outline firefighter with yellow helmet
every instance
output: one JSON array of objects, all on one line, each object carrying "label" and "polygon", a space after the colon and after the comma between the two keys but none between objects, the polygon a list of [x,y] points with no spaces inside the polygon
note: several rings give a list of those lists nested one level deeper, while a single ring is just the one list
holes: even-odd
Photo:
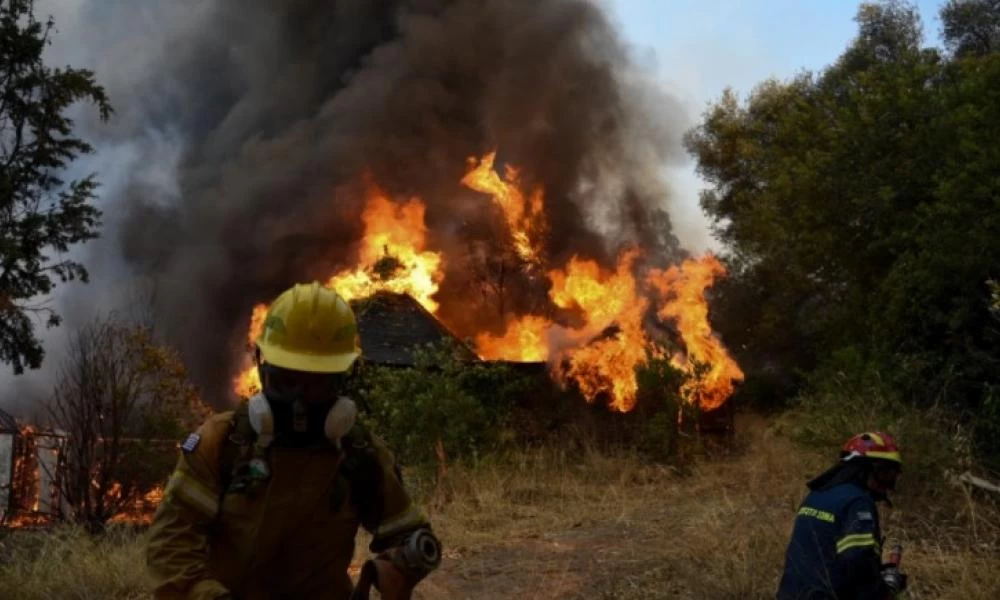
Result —
[{"label": "firefighter with yellow helmet", "polygon": [[[180,457],[148,534],[147,568],[153,582],[155,598],[188,600],[298,598],[346,599],[367,597],[367,588],[373,584],[385,598],[410,598],[413,587],[440,563],[440,546],[425,518],[405,492],[399,471],[384,444],[355,422],[357,407],[344,393],[346,382],[359,355],[355,317],[348,303],[334,291],[315,283],[295,285],[278,297],[269,309],[257,345],[257,364],[264,390],[233,411],[214,415],[183,442]],[[347,574],[359,525],[374,535],[370,547],[377,557],[364,564],[357,590]]]}]

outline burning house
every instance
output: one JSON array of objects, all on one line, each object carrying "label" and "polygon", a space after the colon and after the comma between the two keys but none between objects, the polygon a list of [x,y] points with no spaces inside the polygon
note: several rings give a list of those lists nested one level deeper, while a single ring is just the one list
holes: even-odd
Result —
[{"label": "burning house", "polygon": [[42,521],[57,515],[64,509],[58,491],[59,455],[65,436],[56,431],[46,431],[31,426],[21,425],[9,414],[0,410],[0,524],[23,524]]},{"label": "burning house", "polygon": [[[684,398],[707,413],[724,406],[743,374],[709,325],[706,291],[725,271],[715,256],[687,256],[670,219],[676,198],[664,167],[686,160],[680,139],[689,119],[679,102],[645,73],[598,4],[585,0],[467,0],[334,3],[332,2],[210,3],[196,20],[170,2],[156,3],[163,14],[184,13],[185,19],[164,19],[163,38],[120,88],[107,90],[129,114],[117,122],[113,138],[140,150],[138,159],[104,200],[116,210],[102,250],[116,251],[122,278],[149,278],[160,284],[148,312],[180,354],[193,380],[218,410],[260,386],[244,347],[260,330],[267,302],[295,281],[320,280],[356,304],[381,297],[360,312],[362,345],[370,361],[406,366],[411,340],[468,339],[469,359],[509,361],[542,372],[562,389],[579,391],[582,404],[599,406],[605,415],[631,414],[638,408],[636,369],[654,358],[666,359],[690,376]],[[134,44],[109,42],[101,55],[134,64]],[[148,18],[145,7],[116,7],[116,23]],[[155,49],[190,48],[183,54]]]},{"label": "burning house", "polygon": [[[613,412],[627,413],[635,407],[638,389],[635,370],[653,357],[669,359],[675,367],[692,376],[682,390],[684,397],[708,413],[723,407],[743,373],[709,326],[706,291],[726,270],[714,256],[687,259],[666,268],[658,267],[646,249],[632,245],[622,248],[612,268],[575,254],[563,263],[545,253],[545,196],[543,188],[523,189],[517,169],[509,165],[504,176],[494,170],[495,152],[470,160],[460,183],[483,196],[476,199],[502,216],[503,238],[499,245],[512,272],[503,274],[514,287],[515,300],[533,296],[535,305],[522,315],[506,311],[472,336],[475,355],[484,360],[547,363],[552,377],[564,387],[574,386],[589,403],[602,398]],[[359,324],[362,348],[372,361],[404,365],[412,342],[452,337],[451,330],[469,330],[468,315],[482,310],[482,298],[490,291],[503,298],[496,278],[484,279],[456,294],[443,291],[449,263],[475,257],[430,249],[425,203],[420,198],[396,199],[369,180],[365,206],[361,214],[364,232],[357,248],[358,266],[333,273],[325,283],[361,309]],[[234,391],[244,398],[260,388],[255,366],[247,363],[235,380]],[[246,338],[251,345],[259,333],[268,305],[260,304],[253,309]],[[656,330],[665,327],[677,332],[670,344]]]}]

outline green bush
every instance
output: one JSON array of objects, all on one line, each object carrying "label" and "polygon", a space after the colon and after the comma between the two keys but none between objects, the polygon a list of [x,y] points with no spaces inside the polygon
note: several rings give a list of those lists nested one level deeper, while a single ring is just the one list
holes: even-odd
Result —
[{"label": "green bush", "polygon": [[974,436],[974,448],[978,457],[990,466],[993,470],[1000,471],[1000,386],[989,386],[980,410],[971,418]]},{"label": "green bush", "polygon": [[384,438],[402,462],[409,464],[427,463],[435,459],[438,441],[449,460],[460,458],[474,458],[487,450],[494,449],[505,441],[505,431],[514,398],[526,388],[526,380],[503,365],[484,363],[464,363],[448,348],[426,347],[415,351],[416,363],[413,368],[366,367],[361,377],[358,394],[364,409],[363,419],[379,435]]},{"label": "green bush", "polygon": [[684,410],[685,416],[692,410],[681,399],[679,391],[685,376],[666,359],[650,357],[646,364],[637,368],[636,372],[640,405],[652,413],[651,417],[643,420],[637,441],[637,449],[649,457],[662,460],[671,458],[676,455],[678,440],[678,425],[680,412]]},{"label": "green bush", "polygon": [[900,445],[904,463],[904,479],[906,487],[914,492],[931,493],[939,489],[948,474],[970,468],[973,463],[972,443],[970,433],[949,409],[937,406],[918,408],[904,398],[897,387],[885,379],[875,366],[857,361],[857,355],[841,355],[841,369],[826,368],[812,378],[809,391],[798,397],[794,408],[781,423],[790,427],[792,438],[799,442],[824,451],[834,460],[842,444],[851,436],[865,431],[882,430],[893,434]]}]

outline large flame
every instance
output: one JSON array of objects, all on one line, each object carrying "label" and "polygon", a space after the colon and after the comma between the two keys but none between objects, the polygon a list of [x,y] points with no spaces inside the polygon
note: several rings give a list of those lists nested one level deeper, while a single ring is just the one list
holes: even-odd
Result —
[{"label": "large flame", "polygon": [[[412,198],[402,203],[393,202],[381,189],[369,182],[366,204],[361,217],[364,224],[364,234],[359,247],[359,267],[342,271],[332,276],[324,285],[335,290],[348,301],[369,296],[380,291],[409,294],[433,314],[440,307],[434,298],[443,275],[441,254],[426,249],[425,205],[419,198]],[[247,398],[261,390],[261,384],[256,365],[249,365],[234,379],[233,390],[240,397]],[[253,310],[247,338],[251,349],[260,334],[268,308],[267,304],[257,304]]]},{"label": "large flame", "polygon": [[[620,253],[614,270],[603,268],[597,261],[574,256],[564,266],[546,270],[552,311],[562,310],[557,319],[535,314],[509,315],[502,335],[482,331],[474,336],[476,349],[482,359],[549,363],[557,380],[564,385],[574,384],[589,402],[604,396],[612,408],[626,413],[635,407],[638,389],[635,370],[653,356],[664,356],[667,351],[650,338],[643,323],[655,313],[661,319],[675,321],[684,349],[673,354],[672,363],[689,376],[681,391],[686,400],[708,411],[720,407],[733,392],[733,382],[742,380],[742,372],[710,329],[705,289],[726,271],[712,255],[665,270],[653,270],[644,274],[636,266],[642,249],[632,248]],[[417,198],[400,204],[392,201],[372,183],[363,216],[364,235],[359,247],[358,267],[339,272],[326,283],[348,299],[363,298],[381,290],[410,294],[433,314],[440,307],[437,294],[442,276],[442,254],[426,249],[425,205]],[[520,259],[536,268],[546,265],[542,250],[547,227],[544,216],[544,194],[540,188],[525,195],[517,168],[507,164],[503,178],[494,169],[496,153],[491,151],[479,160],[470,159],[470,167],[460,184],[490,195],[504,217],[512,247]],[[256,368],[248,367],[234,381],[235,392],[246,398],[261,388]],[[249,331],[251,345],[257,336],[268,307],[260,304],[253,309]],[[445,300],[463,303],[466,299],[456,297]]]},{"label": "large flame", "polygon": [[[549,294],[551,300],[558,307],[579,313],[580,322],[574,327],[559,326],[538,316],[530,315],[509,322],[505,333],[498,337],[482,334],[476,338],[478,354],[487,359],[522,360],[553,360],[559,364],[554,373],[564,385],[573,380],[586,399],[593,402],[601,393],[608,396],[611,407],[625,413],[635,406],[637,387],[635,368],[646,361],[647,349],[650,345],[642,328],[642,318],[648,307],[647,301],[638,296],[636,282],[632,272],[639,250],[631,249],[621,254],[615,272],[604,270],[596,261],[573,257],[564,269],[554,269],[547,273],[552,284]],[[561,349],[553,353],[553,345],[549,340],[551,332],[558,332]]]},{"label": "large flame", "polygon": [[494,336],[486,332],[481,333],[476,336],[475,343],[477,351],[481,357],[496,360],[503,360],[519,362],[541,362],[547,360],[549,353],[549,333],[553,325],[549,320],[539,316],[527,315],[518,319],[513,319],[507,323],[505,333],[500,336]]},{"label": "large flame", "polygon": [[520,175],[518,169],[510,165],[505,165],[505,177],[501,178],[494,168],[496,152],[493,151],[484,156],[476,165],[475,159],[470,159],[470,163],[473,167],[460,182],[474,190],[490,194],[504,216],[518,256],[527,263],[538,263],[541,258],[541,242],[545,232],[543,191],[538,187],[527,199],[520,187]]},{"label": "large flame", "polygon": [[661,295],[666,300],[657,312],[661,318],[675,320],[687,353],[675,355],[672,360],[673,365],[687,373],[689,378],[682,388],[682,393],[690,402],[699,404],[704,411],[720,408],[734,392],[734,382],[743,381],[744,373],[711,329],[708,319],[708,305],[704,291],[713,284],[716,277],[725,276],[725,268],[715,256],[708,255],[699,260],[689,259],[664,271],[656,270],[649,273],[647,280]]},{"label": "large flame", "polygon": [[[566,349],[563,353],[570,366],[564,371],[555,371],[564,380],[572,378],[588,401],[593,401],[602,393],[607,394],[612,408],[626,413],[634,407],[638,388],[634,369],[646,361],[646,351],[649,344],[642,326],[643,316],[648,307],[647,301],[638,296],[636,282],[632,273],[635,261],[639,254],[637,250],[629,250],[621,254],[615,272],[606,272],[595,262],[573,258],[565,271],[555,270],[548,274],[553,284],[549,294],[555,304],[563,308],[578,308],[583,314],[585,325],[577,330],[575,338],[583,344]],[[615,331],[604,332],[614,324]],[[590,341],[597,334],[599,339]]]},{"label": "large flame", "polygon": [[432,297],[437,293],[442,274],[442,257],[440,253],[425,250],[427,232],[424,219],[425,205],[420,199],[412,198],[403,204],[395,203],[373,184],[362,217],[365,227],[359,253],[360,268],[342,271],[329,279],[326,286],[337,290],[346,300],[366,297],[383,290],[410,295],[432,313],[437,312],[438,304]]}]

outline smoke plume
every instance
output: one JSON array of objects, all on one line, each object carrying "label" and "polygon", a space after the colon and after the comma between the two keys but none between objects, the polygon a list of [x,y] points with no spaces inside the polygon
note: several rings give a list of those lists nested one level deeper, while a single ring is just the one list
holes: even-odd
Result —
[{"label": "smoke plume", "polygon": [[[544,185],[549,232],[544,251],[558,261],[576,254],[612,265],[621,246],[640,243],[652,260],[666,261],[679,252],[665,208],[664,166],[683,162],[679,137],[687,123],[681,105],[644,79],[630,63],[627,50],[601,8],[586,0],[221,0],[211,3],[171,0],[81,2],[73,19],[94,28],[93,63],[118,112],[100,143],[128,149],[130,171],[104,194],[105,211],[111,215],[103,249],[116,255],[125,277],[156,280],[155,312],[162,330],[180,350],[210,404],[225,404],[252,304],[269,300],[293,282],[326,277],[354,263],[368,176],[395,198],[421,197],[426,204],[431,244],[459,257],[489,237],[497,222],[487,198],[460,185],[467,159],[498,148],[498,161],[517,165],[527,186]],[[503,322],[465,304],[455,315],[444,304],[441,316],[466,336],[485,323],[497,328]],[[468,264],[450,260],[440,295],[473,295]],[[524,277],[508,308],[528,311],[535,283]]]}]

